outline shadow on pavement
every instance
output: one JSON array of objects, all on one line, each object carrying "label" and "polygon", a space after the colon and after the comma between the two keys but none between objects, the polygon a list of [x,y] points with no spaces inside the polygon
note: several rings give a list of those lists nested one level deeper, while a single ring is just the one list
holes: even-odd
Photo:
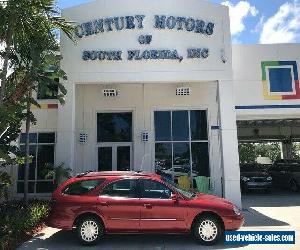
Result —
[{"label": "shadow on pavement", "polygon": [[98,243],[97,245],[89,247],[82,246],[77,239],[75,234],[71,232],[59,231],[48,238],[43,240],[36,237],[22,245],[18,250],[30,250],[37,249],[41,250],[48,249],[54,250],[83,249],[103,249],[107,250],[120,249],[141,250],[139,249],[148,250],[146,249],[157,250],[190,249],[219,249],[238,248],[243,246],[237,245],[226,246],[221,242],[214,246],[203,246],[196,243],[190,235],[106,235],[103,240]]},{"label": "shadow on pavement", "polygon": [[242,194],[242,200],[243,206],[244,208],[253,207],[281,207],[300,206],[300,193],[296,193],[281,189],[274,189],[271,193],[257,192],[251,192]]},{"label": "shadow on pavement", "polygon": [[269,217],[251,208],[248,208],[247,211],[243,211],[245,218],[245,222],[244,226],[247,227],[265,227],[288,226],[289,224],[283,221],[277,220]]},{"label": "shadow on pavement", "polygon": [[[281,221],[275,216],[272,218],[268,216],[257,211],[261,208],[270,208],[271,210],[274,208],[283,208],[296,207],[300,206],[300,194],[287,191],[279,189],[274,189],[271,193],[257,192],[250,192],[242,195],[243,212],[245,216],[245,225],[243,226],[250,227],[256,227],[254,226],[263,227],[268,227],[289,226],[290,224],[285,221]],[[285,218],[284,213],[283,216],[278,216],[282,219]],[[289,211],[288,209],[284,211]]]}]

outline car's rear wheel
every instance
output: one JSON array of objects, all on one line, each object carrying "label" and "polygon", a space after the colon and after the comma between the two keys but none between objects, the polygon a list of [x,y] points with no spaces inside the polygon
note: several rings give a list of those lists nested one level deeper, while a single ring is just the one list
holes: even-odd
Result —
[{"label": "car's rear wheel", "polygon": [[216,243],[216,242],[220,240],[223,234],[223,229],[221,224],[217,218],[213,216],[203,216],[196,220],[193,226],[193,234],[195,239],[200,243],[204,245],[212,245]]},{"label": "car's rear wheel", "polygon": [[293,179],[290,181],[290,190],[294,192],[298,192],[299,191],[299,187],[297,182]]},{"label": "car's rear wheel", "polygon": [[85,217],[79,221],[77,229],[77,234],[80,241],[85,245],[91,245],[95,244],[103,237],[104,233],[104,228],[102,224],[97,218],[91,217]]}]

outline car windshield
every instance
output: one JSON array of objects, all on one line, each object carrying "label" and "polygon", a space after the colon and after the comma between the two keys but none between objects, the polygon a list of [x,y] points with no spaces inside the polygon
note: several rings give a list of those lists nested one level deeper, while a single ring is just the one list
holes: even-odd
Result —
[{"label": "car windshield", "polygon": [[163,180],[170,185],[179,193],[185,197],[189,199],[195,198],[196,197],[196,193],[187,191],[180,188],[176,183],[169,179],[164,177],[162,177],[162,181]]},{"label": "car windshield", "polygon": [[248,164],[244,165],[241,165],[241,172],[261,172],[266,171],[267,167],[268,166],[263,165],[251,164],[248,165]]}]

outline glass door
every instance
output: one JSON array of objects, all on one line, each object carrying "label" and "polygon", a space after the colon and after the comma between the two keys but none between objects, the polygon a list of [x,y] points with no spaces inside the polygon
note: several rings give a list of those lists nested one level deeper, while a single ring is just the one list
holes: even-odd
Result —
[{"label": "glass door", "polygon": [[132,155],[132,146],[130,145],[122,145],[115,143],[113,143],[113,144],[109,146],[107,145],[98,147],[98,171],[130,171],[131,169]]},{"label": "glass door", "polygon": [[97,113],[97,127],[98,167],[98,171],[127,171],[131,170],[132,166],[132,113],[126,112],[119,112],[115,113]]}]

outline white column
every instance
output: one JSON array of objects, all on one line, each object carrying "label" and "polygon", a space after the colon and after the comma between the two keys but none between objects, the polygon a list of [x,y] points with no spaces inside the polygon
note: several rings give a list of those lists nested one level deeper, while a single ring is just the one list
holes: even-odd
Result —
[{"label": "white column", "polygon": [[56,156],[56,164],[64,163],[66,167],[70,167],[73,171],[75,168],[74,160],[75,150],[75,90],[76,84],[69,82],[63,84],[67,90],[67,94],[65,98],[65,105],[59,105],[58,111],[57,132]]},{"label": "white column", "polygon": [[234,102],[235,100],[233,92],[233,81],[220,81],[219,84],[218,94],[219,100],[219,116],[221,128],[220,132],[221,134],[221,149],[223,172],[223,191],[225,198],[235,203],[238,207],[242,207],[241,201],[240,182],[240,171],[239,164],[238,143],[237,134],[236,117],[235,106]]}]

